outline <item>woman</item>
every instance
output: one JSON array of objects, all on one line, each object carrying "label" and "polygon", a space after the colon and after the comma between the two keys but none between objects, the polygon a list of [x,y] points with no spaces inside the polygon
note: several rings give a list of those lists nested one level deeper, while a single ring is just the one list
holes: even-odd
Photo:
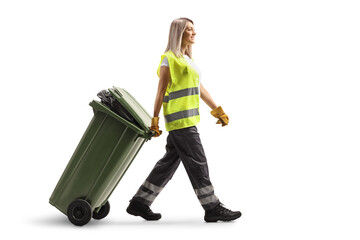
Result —
[{"label": "woman", "polygon": [[160,79],[154,106],[154,111],[151,129],[156,132],[155,138],[160,136],[162,132],[158,125],[159,119],[158,115],[163,105],[166,130],[170,133],[167,138],[166,152],[163,158],[159,160],[145,181],[132,199],[127,209],[128,213],[136,216],[140,216],[147,220],[157,220],[161,218],[161,214],[152,212],[150,206],[157,196],[172,177],[179,165],[181,160],[185,168],[195,192],[205,212],[204,220],[208,222],[225,221],[230,221],[239,218],[242,214],[238,211],[234,212],[224,207],[214,193],[214,189],[210,181],[206,157],[196,127],[200,120],[199,111],[199,91],[200,93],[200,98],[212,109],[211,114],[218,119],[217,123],[223,126],[227,125],[229,120],[227,115],[223,111],[221,107],[216,104],[210,95],[200,82],[200,71],[192,60],[192,46],[196,34],[194,28],[193,21],[187,18],[177,18],[172,23],[170,29],[168,45],[161,59],[157,72]]}]

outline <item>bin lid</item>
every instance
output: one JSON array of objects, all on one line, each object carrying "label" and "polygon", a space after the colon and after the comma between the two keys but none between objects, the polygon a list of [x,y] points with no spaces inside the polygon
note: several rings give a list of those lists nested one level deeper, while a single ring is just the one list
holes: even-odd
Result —
[{"label": "bin lid", "polygon": [[113,88],[108,89],[109,91],[120,103],[133,117],[139,124],[144,130],[148,131],[150,126],[151,126],[151,119],[152,119],[150,115],[137,101],[133,96],[124,89],[113,86]]}]

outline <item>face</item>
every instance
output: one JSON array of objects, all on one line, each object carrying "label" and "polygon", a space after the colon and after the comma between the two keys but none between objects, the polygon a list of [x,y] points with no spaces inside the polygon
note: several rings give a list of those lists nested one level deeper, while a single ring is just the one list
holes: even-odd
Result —
[{"label": "face", "polygon": [[183,34],[182,40],[182,44],[188,45],[190,44],[194,44],[195,42],[195,35],[196,35],[194,26],[191,22],[187,22],[187,25]]}]

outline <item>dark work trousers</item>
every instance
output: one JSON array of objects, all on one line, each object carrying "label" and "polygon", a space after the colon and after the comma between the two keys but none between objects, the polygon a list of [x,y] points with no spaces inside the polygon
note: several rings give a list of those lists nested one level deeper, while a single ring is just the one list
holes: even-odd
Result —
[{"label": "dark work trousers", "polygon": [[212,209],[219,204],[219,199],[215,196],[213,187],[210,181],[207,161],[196,126],[170,131],[167,138],[166,153],[157,163],[145,181],[140,187],[133,199],[150,206],[155,199],[175,173],[181,160],[189,177],[194,190],[203,208],[206,210]]}]

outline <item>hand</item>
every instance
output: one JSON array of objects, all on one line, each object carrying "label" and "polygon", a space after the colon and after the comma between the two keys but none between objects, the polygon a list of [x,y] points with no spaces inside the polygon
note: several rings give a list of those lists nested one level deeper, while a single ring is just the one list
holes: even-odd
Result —
[{"label": "hand", "polygon": [[211,114],[216,118],[218,118],[218,122],[217,120],[216,124],[222,124],[223,127],[227,125],[228,125],[229,119],[229,118],[224,112],[221,106],[220,106],[216,108],[211,111]]},{"label": "hand", "polygon": [[153,117],[151,122],[151,126],[150,129],[154,131],[155,131],[155,133],[154,137],[159,137],[162,133],[161,129],[160,131],[159,128],[158,124],[159,122],[159,117]]}]

